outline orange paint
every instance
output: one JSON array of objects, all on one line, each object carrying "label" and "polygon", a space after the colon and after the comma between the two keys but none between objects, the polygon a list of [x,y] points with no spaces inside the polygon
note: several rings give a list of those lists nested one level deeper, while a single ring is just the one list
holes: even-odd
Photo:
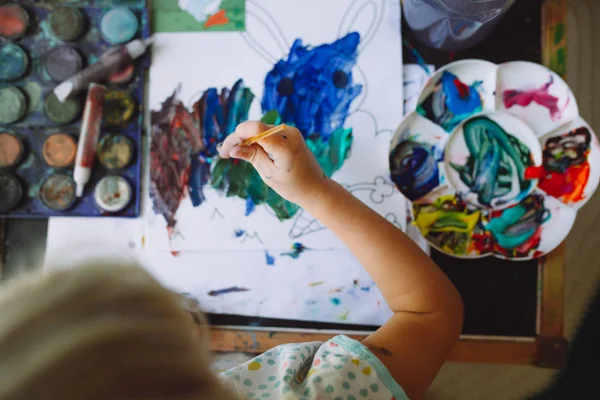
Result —
[{"label": "orange paint", "polygon": [[586,162],[582,164],[569,167],[564,173],[559,173],[550,171],[546,171],[543,167],[531,167],[527,169],[526,176],[528,179],[537,178],[539,179],[538,187],[548,194],[566,203],[574,203],[584,199],[584,191],[590,175],[590,165]]},{"label": "orange paint", "polygon": [[204,25],[204,28],[208,28],[216,26],[225,25],[229,23],[230,21],[228,17],[226,15],[226,10],[222,9],[207,19]]}]

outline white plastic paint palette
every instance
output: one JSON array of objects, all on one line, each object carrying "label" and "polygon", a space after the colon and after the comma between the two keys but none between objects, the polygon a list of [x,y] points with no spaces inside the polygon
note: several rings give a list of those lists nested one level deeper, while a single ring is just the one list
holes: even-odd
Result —
[{"label": "white plastic paint palette", "polygon": [[594,133],[586,122],[579,117],[576,101],[570,89],[560,77],[541,65],[525,62],[514,62],[498,65],[478,60],[466,60],[450,64],[436,72],[421,93],[417,110],[406,117],[392,139],[390,154],[390,168],[392,179],[398,188],[412,203],[413,222],[432,246],[452,256],[467,258],[476,258],[490,255],[513,260],[525,260],[539,257],[551,251],[566,238],[575,220],[577,210],[594,194],[600,179],[600,146]]}]

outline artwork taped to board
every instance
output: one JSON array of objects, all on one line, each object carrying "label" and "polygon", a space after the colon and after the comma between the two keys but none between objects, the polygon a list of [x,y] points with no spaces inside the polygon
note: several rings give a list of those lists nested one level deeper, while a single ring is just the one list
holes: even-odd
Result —
[{"label": "artwork taped to board", "polygon": [[[195,34],[156,35],[150,77],[150,106],[152,110],[151,191],[147,219],[148,246],[165,251],[215,251],[286,250],[295,242],[312,249],[341,249],[342,243],[304,211],[285,201],[263,184],[250,166],[242,162],[218,160],[215,145],[233,131],[236,125],[247,119],[262,119],[271,123],[284,123],[298,126],[326,173],[371,207],[401,228],[405,226],[406,202],[388,179],[387,154],[392,131],[402,119],[403,105],[400,6],[392,0],[337,0],[323,4],[315,0],[300,2],[263,0],[247,2],[248,17],[246,33],[205,35],[200,41]],[[286,20],[285,32],[278,21]],[[384,54],[388,63],[378,62]],[[292,14],[296,16],[292,21],[285,18]]]}]

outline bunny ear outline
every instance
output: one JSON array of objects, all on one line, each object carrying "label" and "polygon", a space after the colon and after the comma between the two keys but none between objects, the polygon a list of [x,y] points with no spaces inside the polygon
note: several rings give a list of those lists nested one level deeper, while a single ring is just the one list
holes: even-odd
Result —
[{"label": "bunny ear outline", "polygon": [[367,47],[377,33],[383,21],[385,10],[385,0],[354,0],[346,10],[342,18],[338,32],[338,37],[342,37],[351,32],[358,32],[361,36],[361,40],[358,47],[359,53]]},{"label": "bunny ear outline", "polygon": [[[265,7],[260,4],[260,0],[246,0],[246,18],[252,27],[252,34],[248,29],[241,34],[246,43],[262,58],[268,63],[273,65],[278,61],[286,57],[289,52],[290,46],[281,27],[276,20]],[[256,36],[264,39],[257,41]]]}]

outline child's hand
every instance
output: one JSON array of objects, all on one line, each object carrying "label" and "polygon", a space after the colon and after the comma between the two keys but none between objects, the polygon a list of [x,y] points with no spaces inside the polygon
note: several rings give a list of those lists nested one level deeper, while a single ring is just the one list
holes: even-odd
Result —
[{"label": "child's hand", "polygon": [[237,158],[250,162],[259,173],[264,182],[284,198],[306,209],[325,188],[327,184],[327,179],[313,155],[307,147],[301,134],[296,128],[288,127],[282,132],[268,137],[248,147],[242,147],[238,144],[272,127],[259,122],[248,121],[238,125],[235,132],[228,136],[218,150],[222,158]]}]

